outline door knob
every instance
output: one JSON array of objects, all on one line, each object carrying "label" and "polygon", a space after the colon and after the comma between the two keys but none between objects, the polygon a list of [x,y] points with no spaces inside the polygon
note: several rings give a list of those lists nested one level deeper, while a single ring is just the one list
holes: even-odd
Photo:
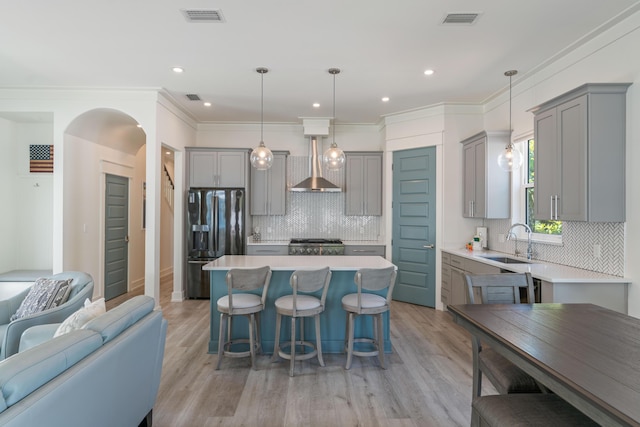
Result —
[{"label": "door knob", "polygon": [[129,241],[129,237],[130,236],[126,235],[124,240],[128,243]]},{"label": "door knob", "polygon": [[431,245],[424,245],[423,248],[426,248],[431,249],[435,248],[435,245],[433,244],[429,244]]}]

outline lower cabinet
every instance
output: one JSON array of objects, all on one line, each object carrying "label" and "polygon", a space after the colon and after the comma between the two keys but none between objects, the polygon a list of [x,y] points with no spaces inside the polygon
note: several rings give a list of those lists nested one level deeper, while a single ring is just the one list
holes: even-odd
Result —
[{"label": "lower cabinet", "polygon": [[[449,305],[468,304],[466,279],[464,274],[498,274],[502,272],[500,268],[452,254],[446,252],[442,252],[441,285],[441,301],[445,306]],[[480,295],[475,295],[475,300],[481,300]]]},{"label": "lower cabinet", "polygon": [[385,256],[385,245],[345,245],[344,255],[355,256]]},{"label": "lower cabinet", "polygon": [[288,255],[288,245],[260,245],[247,245],[247,255],[267,255],[271,256]]}]

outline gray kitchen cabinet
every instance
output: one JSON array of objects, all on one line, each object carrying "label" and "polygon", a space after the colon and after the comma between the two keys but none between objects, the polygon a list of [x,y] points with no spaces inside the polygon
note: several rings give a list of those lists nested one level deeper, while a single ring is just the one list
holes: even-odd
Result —
[{"label": "gray kitchen cabinet", "polygon": [[385,256],[385,245],[345,245],[344,255],[351,256]]},{"label": "gray kitchen cabinet", "polygon": [[[443,252],[442,259],[442,284],[443,294],[442,302],[447,305],[466,304],[468,299],[467,296],[467,288],[465,274],[498,274],[502,272],[500,268],[477,261],[472,260],[456,255]],[[445,281],[448,286],[445,292]],[[444,299],[445,293],[447,300],[446,304]],[[478,300],[481,300],[481,296],[477,295]],[[444,276],[446,272],[449,276]]]},{"label": "gray kitchen cabinet", "polygon": [[285,215],[286,211],[286,163],[288,152],[273,152],[274,161],[270,169],[263,171],[251,168],[251,185],[250,190],[251,205],[250,209],[251,215]]},{"label": "gray kitchen cabinet", "polygon": [[259,245],[255,245],[249,244],[247,247],[247,255],[256,255],[273,256],[277,256],[288,255],[288,245],[267,245],[263,244]]},{"label": "gray kitchen cabinet", "polygon": [[188,155],[188,165],[189,187],[197,187],[244,188],[246,185],[246,179],[248,160],[248,151],[213,149],[200,148],[196,149],[187,149]]},{"label": "gray kitchen cabinet", "polygon": [[345,214],[365,216],[367,215],[378,216],[382,215],[382,152],[346,152],[346,199]]},{"label": "gray kitchen cabinet", "polygon": [[625,180],[626,92],[630,83],[610,84],[586,84],[529,110],[534,113],[535,162],[535,218],[541,220],[554,220],[608,222],[625,222]]},{"label": "gray kitchen cabinet", "polygon": [[463,216],[467,218],[478,218],[501,219],[510,217],[510,174],[500,169],[497,163],[498,156],[509,142],[509,132],[505,131],[488,132],[484,131],[461,141],[463,145]]},{"label": "gray kitchen cabinet", "polygon": [[450,254],[442,252],[441,269],[441,301],[445,307],[450,303],[451,285],[451,275]]}]

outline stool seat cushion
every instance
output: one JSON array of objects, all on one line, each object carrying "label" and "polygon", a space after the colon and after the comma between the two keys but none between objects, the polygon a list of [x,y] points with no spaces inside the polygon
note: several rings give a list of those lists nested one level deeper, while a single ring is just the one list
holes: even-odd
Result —
[{"label": "stool seat cushion", "polygon": [[525,394],[489,395],[476,398],[472,404],[472,418],[477,417],[480,426],[504,427],[525,426],[599,426],[594,421],[555,394],[530,393],[532,394]]},{"label": "stool seat cushion", "polygon": [[[239,309],[244,309],[256,306],[261,306],[262,302],[260,296],[254,294],[242,293],[233,294],[233,304],[234,308]],[[228,294],[218,299],[217,303],[218,309],[229,309],[229,299]]]},{"label": "stool seat cushion", "polygon": [[[379,295],[368,293],[361,293],[361,302],[362,308],[375,308],[384,307],[387,303],[385,298]],[[343,307],[352,307],[357,310],[357,303],[358,293],[344,295],[342,299],[342,303]]]},{"label": "stool seat cushion", "polygon": [[[321,302],[318,298],[308,295],[302,295],[298,294],[296,300],[296,308],[298,311],[311,310],[317,308],[321,306]],[[283,296],[277,299],[275,302],[276,309],[287,310],[293,310],[293,295],[286,295],[288,296]]]}]

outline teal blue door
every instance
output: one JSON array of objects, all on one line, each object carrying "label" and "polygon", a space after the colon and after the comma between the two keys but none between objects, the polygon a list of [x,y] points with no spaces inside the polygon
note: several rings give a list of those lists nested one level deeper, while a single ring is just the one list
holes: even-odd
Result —
[{"label": "teal blue door", "polygon": [[436,235],[435,231],[436,219],[435,212],[436,182],[436,147],[429,147],[393,152],[393,194],[392,261],[398,268],[397,282],[392,297],[397,300],[431,307],[435,307],[435,247]]},{"label": "teal blue door", "polygon": [[128,270],[128,191],[129,184],[128,178],[106,174],[105,208],[105,299],[108,300],[127,292]]}]

